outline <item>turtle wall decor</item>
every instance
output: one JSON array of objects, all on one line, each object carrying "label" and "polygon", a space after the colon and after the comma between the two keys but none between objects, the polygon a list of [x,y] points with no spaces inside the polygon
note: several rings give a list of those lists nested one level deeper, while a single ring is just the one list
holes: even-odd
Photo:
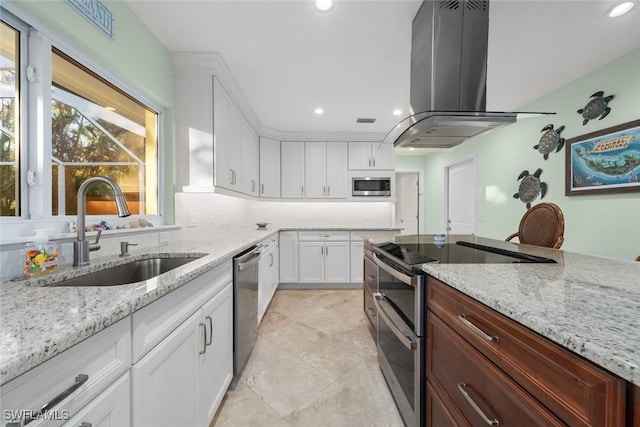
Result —
[{"label": "turtle wall decor", "polygon": [[615,96],[611,95],[604,97],[604,91],[599,91],[591,95],[591,98],[584,108],[577,110],[577,113],[582,115],[583,119],[583,125],[585,125],[591,120],[598,118],[601,120],[607,116],[612,109],[607,105]]},{"label": "turtle wall decor", "polygon": [[531,208],[531,203],[540,195],[540,199],[544,198],[548,188],[547,183],[541,182],[540,177],[542,171],[539,167],[532,176],[527,169],[525,170],[519,175],[517,180],[521,180],[518,191],[513,196],[514,198],[519,199],[526,204],[527,209]]},{"label": "turtle wall decor", "polygon": [[549,155],[552,151],[558,152],[564,147],[565,139],[560,136],[561,132],[565,129],[565,126],[561,126],[555,130],[553,124],[547,124],[540,132],[544,132],[537,145],[532,147],[537,150],[542,154],[544,159],[547,160]]}]

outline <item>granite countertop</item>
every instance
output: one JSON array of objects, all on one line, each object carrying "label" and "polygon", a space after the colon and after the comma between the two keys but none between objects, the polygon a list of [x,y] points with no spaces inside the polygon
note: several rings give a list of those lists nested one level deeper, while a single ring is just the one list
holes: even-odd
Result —
[{"label": "granite countertop", "polygon": [[[489,239],[476,237],[459,240],[472,240],[478,243],[554,259],[558,264],[422,264],[425,272],[478,301],[626,380],[640,386],[640,262],[615,260]],[[457,240],[455,235],[450,240]]]},{"label": "granite countertop", "polygon": [[[117,256],[102,258],[85,267],[65,267],[53,274],[38,278],[0,282],[0,369],[0,385],[5,383],[113,324],[202,274],[231,259],[237,254],[280,231],[333,230],[374,231],[397,231],[392,228],[351,228],[317,227],[309,228],[236,229],[210,236],[204,236],[195,242],[191,240],[170,244],[150,253],[148,248],[133,252],[130,257],[123,259]],[[85,274],[102,268],[157,255],[181,256],[187,254],[204,256],[150,280],[126,285],[91,287],[47,287],[49,283]]]}]

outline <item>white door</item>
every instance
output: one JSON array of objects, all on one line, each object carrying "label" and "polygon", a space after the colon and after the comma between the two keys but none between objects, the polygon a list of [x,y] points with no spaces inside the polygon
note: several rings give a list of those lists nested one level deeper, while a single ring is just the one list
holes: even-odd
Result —
[{"label": "white door", "polygon": [[347,144],[343,142],[326,143],[326,198],[346,198],[348,193],[347,154]]},{"label": "white door", "polygon": [[449,234],[473,234],[475,230],[475,160],[471,159],[447,167],[446,179],[447,183],[446,193],[447,201],[445,205],[446,212],[445,219],[446,223],[445,228]]},{"label": "white door", "polygon": [[214,96],[213,104],[214,110],[213,114],[214,120],[214,140],[215,162],[214,166],[215,178],[215,185],[227,188],[231,188],[232,174],[230,163],[230,155],[229,151],[231,146],[230,140],[231,136],[231,101],[226,92],[217,79],[214,78]]},{"label": "white door", "polygon": [[325,242],[324,252],[325,260],[324,282],[329,283],[346,283],[350,282],[351,269],[350,258],[350,246],[349,242]]},{"label": "white door", "polygon": [[260,197],[271,198],[280,198],[280,172],[281,174],[280,142],[269,138],[260,137]]},{"label": "white door", "polygon": [[281,198],[304,198],[305,192],[304,186],[305,162],[305,148],[303,142],[297,142],[283,141],[281,144]]},{"label": "white door", "polygon": [[405,172],[401,173],[396,173],[396,227],[401,228],[401,234],[414,235],[420,233],[419,220],[419,174],[415,172]]},{"label": "white door", "polygon": [[326,182],[325,178],[326,162],[326,144],[323,142],[305,142],[305,198],[322,198],[326,197]]},{"label": "white door", "polygon": [[244,175],[243,166],[242,135],[242,130],[245,120],[237,106],[230,100],[230,115],[229,130],[230,132],[228,144],[229,166],[231,173],[231,180],[229,188],[230,189],[241,192],[244,190],[243,180]]},{"label": "white door", "polygon": [[298,266],[298,235],[297,231],[282,231],[279,236],[280,239],[279,244],[279,282],[284,283],[299,283]]},{"label": "white door", "polygon": [[159,427],[188,426],[198,425],[201,421],[199,404],[200,402],[198,370],[198,352],[204,344],[201,329],[199,325],[201,311],[198,310],[136,364],[131,368],[132,378],[132,404],[133,410],[132,425],[137,426],[155,426]]},{"label": "white door", "polygon": [[325,261],[324,252],[324,242],[310,242],[304,241],[299,243],[299,278],[300,283],[320,283],[324,282],[324,265]]},{"label": "white door", "polygon": [[258,196],[259,156],[259,147],[258,136],[251,126],[248,121],[243,118],[241,130],[242,154],[243,163],[242,186],[239,190],[252,196]]},{"label": "white door", "polygon": [[364,258],[363,249],[364,243],[361,241],[351,241],[350,244],[350,250],[351,254],[350,259],[351,273],[350,278],[352,283],[362,283],[364,278],[363,273],[363,268]]},{"label": "white door", "polygon": [[384,144],[376,143],[372,143],[371,149],[372,155],[372,168],[379,170],[391,170],[395,168],[395,160],[394,149],[393,144],[389,143]]},{"label": "white door", "polygon": [[199,326],[199,332],[204,331],[204,345],[199,351],[204,353],[200,354],[199,378],[200,390],[197,397],[203,400],[200,406],[202,418],[199,425],[208,426],[212,420],[218,408],[233,377],[233,304],[232,300],[233,288],[232,283],[228,283],[225,288],[207,302],[202,308]]},{"label": "white door", "polygon": [[64,425],[70,427],[87,425],[93,427],[128,427],[130,424],[130,383],[129,372],[126,372],[104,391],[85,406],[72,418]]}]

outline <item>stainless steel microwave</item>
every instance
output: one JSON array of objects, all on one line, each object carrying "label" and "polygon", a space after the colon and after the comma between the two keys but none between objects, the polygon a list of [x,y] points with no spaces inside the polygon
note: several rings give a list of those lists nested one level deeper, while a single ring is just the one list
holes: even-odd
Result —
[{"label": "stainless steel microwave", "polygon": [[352,177],[352,197],[387,197],[391,196],[391,177]]}]

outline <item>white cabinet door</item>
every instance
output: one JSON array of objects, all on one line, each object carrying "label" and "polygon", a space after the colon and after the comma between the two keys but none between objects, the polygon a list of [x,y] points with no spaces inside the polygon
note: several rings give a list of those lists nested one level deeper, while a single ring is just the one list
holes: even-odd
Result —
[{"label": "white cabinet door", "polygon": [[230,115],[228,148],[226,152],[229,158],[229,167],[231,174],[231,180],[230,185],[226,188],[240,192],[243,190],[243,176],[244,172],[243,168],[242,131],[244,118],[235,104],[230,100]]},{"label": "white cabinet door", "polygon": [[363,241],[351,241],[350,244],[350,254],[351,252],[350,261],[351,271],[350,278],[352,283],[363,283],[363,265],[364,261],[363,256],[363,251],[364,245]]},{"label": "white cabinet door", "polygon": [[299,283],[320,283],[324,282],[324,242],[311,242],[305,241],[303,242],[299,242]]},{"label": "white cabinet door", "polygon": [[[229,152],[231,145],[231,116],[232,104],[231,100],[218,80],[214,77],[213,84],[213,114],[214,120],[213,124],[214,140],[215,162],[214,168],[215,176],[215,185],[226,188],[230,188],[233,180]],[[197,155],[197,153],[192,154]]]},{"label": "white cabinet door", "polygon": [[258,265],[258,323],[260,322],[266,310],[270,284],[270,261],[269,252],[262,252]]},{"label": "white cabinet door", "polygon": [[243,117],[242,124],[242,171],[242,192],[252,196],[258,197],[259,193],[259,143],[258,136],[249,123]]},{"label": "white cabinet door", "polygon": [[304,146],[305,150],[305,194],[306,198],[326,198],[326,184],[325,180],[326,164],[326,143],[322,142],[305,142]]},{"label": "white cabinet door", "polygon": [[351,269],[350,264],[350,249],[349,242],[325,242],[324,253],[324,282],[329,283],[346,283],[350,281],[350,273]]},{"label": "white cabinet door", "polygon": [[348,170],[363,170],[372,168],[371,149],[371,142],[348,142]]},{"label": "white cabinet door", "polygon": [[130,426],[130,418],[131,414],[130,407],[130,379],[129,372],[127,371],[99,395],[89,403],[63,426],[67,427],[88,426],[95,427],[126,427]]},{"label": "white cabinet door", "polygon": [[136,364],[132,366],[132,405],[133,411],[132,422],[134,426],[197,426],[201,421],[199,404],[200,398],[198,387],[199,383],[198,372],[199,356],[198,352],[204,344],[203,328],[199,327],[202,312],[198,310]]},{"label": "white cabinet door", "polygon": [[199,394],[202,419],[197,424],[205,427],[209,425],[220,405],[233,376],[233,287],[231,281],[224,289],[202,306],[198,333],[204,331],[204,344],[201,340],[202,347],[199,351],[200,359],[198,380],[199,384]]},{"label": "white cabinet door", "polygon": [[393,145],[388,143],[386,144],[372,143],[371,151],[373,160],[372,165],[373,169],[382,170],[393,170],[395,167],[395,157]]},{"label": "white cabinet door", "polygon": [[347,144],[343,142],[331,142],[326,144],[326,198],[345,198],[348,196],[347,157]]},{"label": "white cabinet door", "polygon": [[298,265],[299,259],[298,255],[299,251],[298,244],[298,231],[285,231],[280,232],[279,251],[279,267],[280,283],[299,283]]},{"label": "white cabinet door", "polygon": [[305,198],[304,182],[305,174],[305,147],[303,142],[297,142],[283,141],[281,144],[281,198]]},{"label": "white cabinet door", "polygon": [[267,198],[280,198],[280,185],[281,163],[280,142],[266,137],[260,137],[260,160],[259,164],[260,172],[260,197]]}]

